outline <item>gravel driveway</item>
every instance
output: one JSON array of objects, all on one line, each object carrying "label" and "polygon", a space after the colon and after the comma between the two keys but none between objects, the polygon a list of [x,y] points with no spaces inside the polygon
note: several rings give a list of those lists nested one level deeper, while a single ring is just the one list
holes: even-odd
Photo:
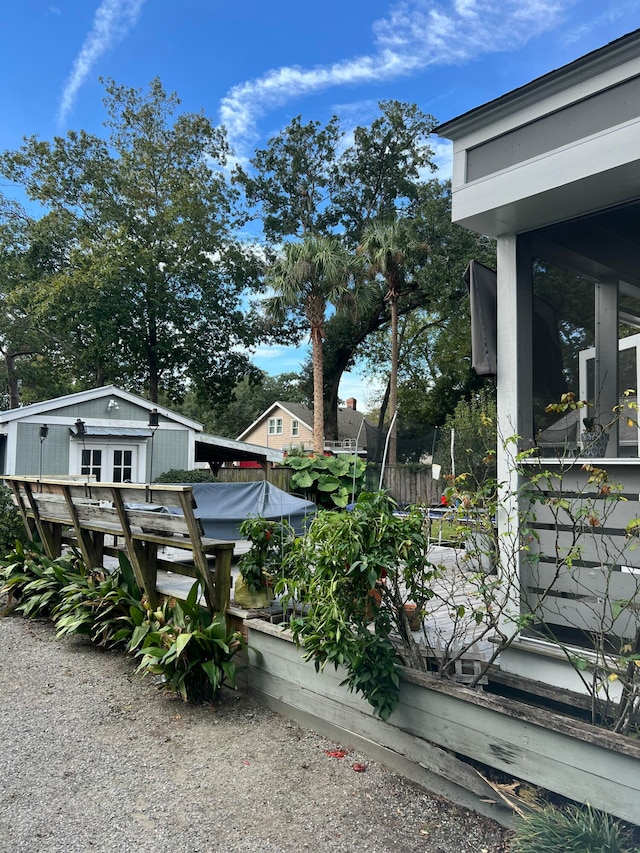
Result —
[{"label": "gravel driveway", "polygon": [[[133,675],[133,661],[121,653],[101,652],[82,639],[56,639],[48,621],[27,621],[15,616],[0,619],[0,851],[39,853],[121,853],[169,850],[173,853],[321,851],[384,851],[438,853],[500,853],[508,849],[507,832],[493,822],[447,803],[353,751],[340,759],[326,754],[340,746],[258,705],[243,693],[226,692],[219,707],[188,705],[157,692],[150,682]],[[366,765],[361,772],[354,771],[353,764]]]}]

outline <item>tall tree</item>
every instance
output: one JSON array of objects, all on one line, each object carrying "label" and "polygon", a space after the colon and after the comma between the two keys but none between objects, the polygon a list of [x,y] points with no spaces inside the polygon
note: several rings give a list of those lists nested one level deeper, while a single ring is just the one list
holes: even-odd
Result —
[{"label": "tall tree", "polygon": [[25,188],[26,192],[59,219],[64,217],[71,227],[64,268],[53,271],[37,298],[41,317],[55,318],[61,339],[67,335],[74,344],[63,353],[78,380],[85,383],[116,381],[145,393],[155,402],[161,392],[171,399],[180,398],[189,382],[223,399],[249,367],[245,348],[254,341],[254,330],[241,301],[246,284],[255,277],[256,265],[233,238],[236,196],[221,169],[228,151],[224,133],[202,114],[178,114],[179,99],[166,93],[156,78],[146,94],[106,81],[107,139],[74,130],[49,142],[28,138],[20,150],[7,153],[0,159],[0,171]]},{"label": "tall tree", "polygon": [[313,370],[313,430],[313,449],[315,453],[321,454],[324,448],[323,351],[324,327],[328,305],[343,302],[359,265],[357,258],[334,237],[318,237],[308,236],[299,242],[285,244],[283,255],[276,261],[268,272],[267,279],[275,294],[268,303],[268,309],[275,318],[284,318],[291,309],[303,310],[310,333]]},{"label": "tall tree", "polygon": [[[416,186],[415,199],[405,210],[402,221],[402,244],[405,255],[404,263],[406,287],[404,297],[398,304],[399,318],[417,311],[424,312],[423,320],[428,317],[425,330],[442,328],[452,318],[458,318],[465,310],[466,290],[463,276],[468,261],[474,257],[488,264],[495,262],[495,248],[492,242],[451,223],[451,189],[449,184],[432,179]],[[364,357],[373,344],[376,332],[387,329],[390,322],[389,304],[385,301],[386,288],[382,284],[377,301],[355,318],[333,316],[326,324],[325,353],[326,376],[325,398],[337,406],[339,381],[344,371],[354,366],[358,358]],[[425,339],[413,349],[405,348],[400,358],[403,363],[424,352],[429,342]],[[378,348],[375,352],[375,364],[384,365],[388,376],[388,357]],[[457,350],[455,358],[466,360],[469,354],[469,336],[467,331],[463,351]],[[451,340],[447,356],[458,340],[457,336]],[[382,331],[383,339],[388,350],[388,333]]]},{"label": "tall tree", "polygon": [[[304,126],[298,117],[251,160],[251,170],[238,170],[236,180],[243,186],[248,201],[261,219],[267,240],[279,241],[288,236],[309,234],[326,235],[338,231],[354,252],[368,221],[409,211],[419,198],[422,181],[433,167],[429,137],[436,120],[413,105],[395,101],[383,101],[379,103],[380,113],[369,125],[354,128],[352,144],[341,147],[342,133],[335,117],[324,127],[315,121]],[[357,346],[373,331],[389,320],[384,287],[380,287],[375,301],[368,292],[369,303],[361,308],[355,321],[338,312],[327,322],[327,333],[341,344],[332,355],[325,379],[325,430],[328,437],[337,438],[338,386],[343,373],[353,362]]]},{"label": "tall tree", "polygon": [[398,328],[398,303],[403,293],[405,285],[405,265],[406,255],[401,232],[401,224],[396,220],[377,219],[369,223],[364,230],[358,251],[367,261],[369,274],[373,279],[379,275],[383,277],[386,288],[384,299],[389,306],[390,322],[390,368],[388,385],[389,391],[388,399],[389,417],[393,425],[391,430],[388,460],[390,464],[396,464],[396,430],[394,420],[397,408],[397,390],[399,351]]}]

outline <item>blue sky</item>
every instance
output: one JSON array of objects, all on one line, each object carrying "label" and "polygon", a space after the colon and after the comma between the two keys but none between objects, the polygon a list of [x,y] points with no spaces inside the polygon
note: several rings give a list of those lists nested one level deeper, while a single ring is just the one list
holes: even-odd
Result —
[{"label": "blue sky", "polygon": [[[158,75],[167,90],[178,92],[185,110],[200,110],[227,127],[236,154],[243,159],[296,116],[325,122],[336,112],[345,125],[366,124],[375,117],[377,101],[388,98],[414,102],[442,122],[524,84],[640,26],[640,0],[358,0],[237,0],[225,3],[210,0],[5,0],[0,11],[0,93],[0,149],[17,148],[25,135],[36,134],[45,139],[75,128],[101,134],[103,117],[101,77],[111,77],[121,84],[143,88]],[[300,353],[272,348],[258,353],[256,363],[273,374],[298,369]],[[340,393],[366,402],[366,381],[355,375],[344,380]],[[449,173],[449,150],[443,140],[433,140],[441,175]]]}]

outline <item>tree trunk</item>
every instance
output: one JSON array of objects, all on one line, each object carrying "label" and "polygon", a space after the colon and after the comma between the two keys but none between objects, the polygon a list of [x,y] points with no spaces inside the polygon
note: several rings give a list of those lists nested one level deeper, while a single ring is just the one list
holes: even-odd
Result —
[{"label": "tree trunk", "polygon": [[[398,331],[398,310],[397,297],[392,293],[390,301],[391,333],[391,366],[389,384],[389,411],[390,419],[393,420],[397,409],[397,385],[399,354]],[[396,425],[394,422],[391,432],[389,445],[388,464],[395,465],[397,461],[397,440]]]},{"label": "tree trunk", "polygon": [[19,387],[15,367],[15,356],[12,352],[5,354],[5,363],[7,375],[7,381],[9,400],[9,408],[14,409],[19,408],[20,402]]},{"label": "tree trunk", "polygon": [[322,333],[320,328],[314,327],[311,333],[313,374],[314,390],[313,437],[313,450],[315,454],[322,455],[324,450],[324,412],[323,389],[323,362]]}]

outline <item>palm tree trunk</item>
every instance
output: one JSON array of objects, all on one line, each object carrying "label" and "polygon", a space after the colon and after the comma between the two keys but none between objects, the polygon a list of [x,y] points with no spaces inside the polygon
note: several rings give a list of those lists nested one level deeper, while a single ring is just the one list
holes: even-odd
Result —
[{"label": "palm tree trunk", "polygon": [[[398,308],[397,299],[393,295],[390,302],[391,336],[391,366],[389,386],[389,408],[390,418],[393,420],[397,407],[397,385],[399,354],[398,331]],[[396,424],[394,423],[392,428],[389,445],[388,463],[394,465],[397,463],[397,443]]]},{"label": "palm tree trunk", "polygon": [[323,390],[323,361],[322,332],[320,328],[314,327],[311,332],[313,376],[314,398],[313,431],[313,452],[322,456],[324,449],[324,413]]}]

